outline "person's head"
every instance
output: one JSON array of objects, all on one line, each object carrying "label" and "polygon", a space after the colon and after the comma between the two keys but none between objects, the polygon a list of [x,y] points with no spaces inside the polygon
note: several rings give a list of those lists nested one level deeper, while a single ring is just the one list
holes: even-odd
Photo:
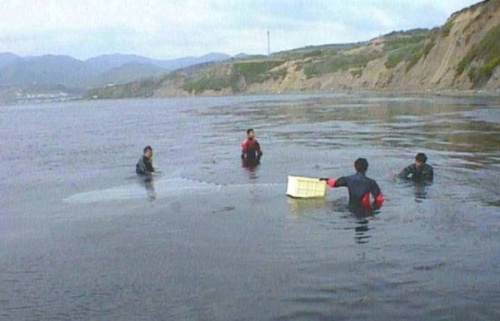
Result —
[{"label": "person's head", "polygon": [[247,130],[247,136],[249,139],[253,139],[255,136],[255,134],[254,129],[251,128]]},{"label": "person's head", "polygon": [[366,173],[366,172],[368,168],[368,161],[364,158],[359,158],[355,161],[354,166],[356,171],[362,173]]},{"label": "person's head", "polygon": [[427,156],[423,153],[418,153],[415,158],[415,166],[418,168],[422,168],[425,164],[427,160]]},{"label": "person's head", "polygon": [[153,150],[151,146],[147,146],[143,149],[143,153],[146,158],[151,159],[153,155]]}]

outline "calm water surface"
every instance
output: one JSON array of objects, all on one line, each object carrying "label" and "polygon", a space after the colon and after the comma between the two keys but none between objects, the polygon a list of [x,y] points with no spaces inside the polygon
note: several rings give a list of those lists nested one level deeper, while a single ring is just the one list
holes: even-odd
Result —
[{"label": "calm water surface", "polygon": [[[389,97],[361,95],[319,95],[80,102],[52,105],[0,106],[0,320],[439,320],[500,320],[500,98]],[[384,208],[368,218],[348,212],[346,189],[329,190],[326,199],[301,201],[285,197],[287,175],[296,174],[316,177],[350,175],[354,159],[365,156],[370,163],[368,175],[377,180],[387,198]],[[410,163],[418,151],[427,153],[437,175],[433,186],[420,186],[392,179],[394,174]],[[248,127],[254,127],[265,154],[260,166],[251,170],[241,166],[238,147]],[[150,182],[139,181],[133,170],[144,146],[149,144],[155,148],[154,165],[162,172]]]}]

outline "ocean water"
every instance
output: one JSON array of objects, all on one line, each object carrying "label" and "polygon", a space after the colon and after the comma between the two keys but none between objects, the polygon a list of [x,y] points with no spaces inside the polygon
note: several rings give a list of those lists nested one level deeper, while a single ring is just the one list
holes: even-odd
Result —
[{"label": "ocean water", "polygon": [[[0,106],[0,320],[489,320],[500,320],[500,98],[489,98],[376,95],[367,94],[265,96],[74,102],[59,104]],[[372,216],[360,216],[347,210],[348,197],[346,189],[329,189],[325,199],[297,200],[285,196],[287,176],[338,177],[353,173],[353,161],[364,156],[370,163],[368,175],[377,180],[388,201]],[[422,186],[394,179],[394,174],[412,162],[416,152],[426,152],[437,176],[433,185]],[[264,152],[261,164],[253,169],[242,166],[239,146],[248,127],[254,127]],[[148,182],[135,176],[135,165],[145,145],[153,145],[158,173]]]}]

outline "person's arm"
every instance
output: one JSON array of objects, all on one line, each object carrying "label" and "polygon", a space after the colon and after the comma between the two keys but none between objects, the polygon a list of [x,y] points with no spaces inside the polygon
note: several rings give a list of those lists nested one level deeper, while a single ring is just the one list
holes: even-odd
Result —
[{"label": "person's arm", "polygon": [[347,179],[344,177],[342,177],[338,179],[332,178],[320,178],[321,181],[325,181],[328,186],[332,188],[341,187],[347,187]]},{"label": "person's arm", "polygon": [[385,200],[385,198],[381,191],[381,190],[377,183],[374,180],[373,185],[371,191],[371,193],[374,198],[374,204],[373,202],[374,207],[381,207],[383,204]]},{"label": "person's arm", "polygon": [[255,145],[257,156],[257,158],[261,159],[260,158],[263,154],[262,150],[261,149],[260,145],[258,141],[255,141]]},{"label": "person's arm", "polygon": [[434,176],[433,169],[431,166],[428,166],[425,171],[424,176],[427,181],[433,181]]},{"label": "person's arm", "polygon": [[139,174],[145,174],[146,170],[146,166],[142,157],[141,157],[136,165],[136,173]]},{"label": "person's arm", "polygon": [[148,160],[146,166],[148,171],[150,172],[154,172],[155,170],[153,166],[152,160]]},{"label": "person's arm", "polygon": [[241,158],[244,159],[246,155],[247,151],[248,144],[248,140],[244,140],[241,145],[242,150],[241,153]]},{"label": "person's arm", "polygon": [[412,164],[403,169],[399,175],[397,176],[401,178],[407,179],[410,174],[414,173],[414,165]]}]

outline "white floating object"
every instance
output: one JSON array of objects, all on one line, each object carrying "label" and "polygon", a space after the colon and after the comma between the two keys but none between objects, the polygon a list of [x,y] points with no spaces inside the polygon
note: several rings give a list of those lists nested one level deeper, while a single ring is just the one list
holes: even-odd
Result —
[{"label": "white floating object", "polygon": [[312,178],[293,176],[288,176],[287,195],[294,198],[316,198],[325,197],[326,193],[326,182],[321,181],[317,178]]}]

